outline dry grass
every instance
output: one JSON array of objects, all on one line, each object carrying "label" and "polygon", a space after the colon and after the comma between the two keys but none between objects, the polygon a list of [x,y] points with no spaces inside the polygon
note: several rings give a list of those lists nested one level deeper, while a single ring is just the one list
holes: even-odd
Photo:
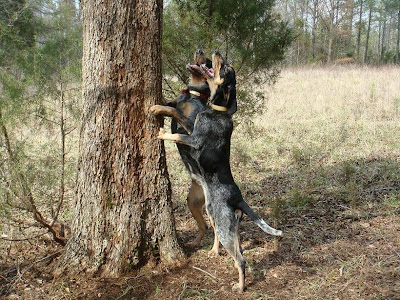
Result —
[{"label": "dry grass", "polygon": [[[400,110],[400,69],[392,67],[380,68],[346,67],[332,67],[328,68],[303,68],[283,70],[280,80],[274,87],[265,89],[269,95],[266,105],[266,112],[256,120],[257,128],[252,132],[253,139],[243,129],[235,131],[232,139],[234,164],[234,171],[238,180],[244,187],[277,178],[286,178],[283,183],[287,195],[288,188],[294,199],[298,196],[311,197],[310,193],[331,192],[336,196],[346,196],[350,204],[356,204],[364,199],[370,200],[379,194],[396,193],[400,181],[398,169],[400,161]],[[282,189],[278,189],[277,193],[270,193],[270,197],[282,194]],[[251,168],[256,172],[247,172]]]},{"label": "dry grass", "polygon": [[[400,68],[329,67],[325,68],[300,68],[283,70],[279,82],[273,87],[263,87],[267,96],[266,111],[253,122],[257,125],[249,130],[244,127],[236,127],[232,139],[232,154],[231,163],[235,178],[248,202],[271,223],[285,232],[281,240],[267,236],[245,218],[240,229],[244,255],[247,261],[247,289],[242,296],[231,291],[230,284],[238,279],[230,256],[224,252],[218,257],[209,257],[207,250],[212,247],[212,232],[207,234],[200,249],[187,249],[189,258],[185,266],[174,270],[162,269],[144,269],[128,278],[110,279],[85,278],[52,280],[45,275],[46,266],[36,265],[20,279],[12,292],[14,299],[242,299],[400,299],[400,91]],[[181,240],[185,243],[195,238],[196,226],[186,206],[185,199],[190,181],[173,143],[166,143],[169,169],[173,189],[174,211]],[[40,251],[45,255],[48,250],[43,246]],[[211,276],[197,270],[207,271]]]}]

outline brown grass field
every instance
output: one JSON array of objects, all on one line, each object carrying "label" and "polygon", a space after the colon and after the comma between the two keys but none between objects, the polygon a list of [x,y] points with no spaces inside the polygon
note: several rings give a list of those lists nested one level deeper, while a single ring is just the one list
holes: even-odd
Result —
[{"label": "brown grass field", "polygon": [[[400,67],[385,67],[334,66],[330,67],[311,67],[284,69],[275,87],[260,87],[266,94],[265,110],[255,119],[253,127],[237,126],[232,137],[231,164],[235,179],[248,203],[273,226],[284,231],[284,237],[277,238],[266,235],[246,217],[241,224],[240,234],[247,264],[246,290],[242,295],[232,291],[231,284],[237,280],[237,272],[229,255],[223,250],[219,257],[210,257],[208,253],[212,245],[213,235],[210,229],[199,249],[185,248],[189,260],[179,269],[169,269],[162,266],[149,267],[121,279],[94,279],[84,278],[51,280],[51,265],[36,263],[15,282],[7,299],[326,299],[400,299]],[[184,244],[194,239],[197,227],[186,206],[185,199],[189,184],[189,179],[173,143],[166,143],[169,169],[173,190],[174,211],[180,239]],[[49,241],[43,240],[40,247],[22,250],[15,246],[13,255],[32,262],[51,253],[55,248]]]}]

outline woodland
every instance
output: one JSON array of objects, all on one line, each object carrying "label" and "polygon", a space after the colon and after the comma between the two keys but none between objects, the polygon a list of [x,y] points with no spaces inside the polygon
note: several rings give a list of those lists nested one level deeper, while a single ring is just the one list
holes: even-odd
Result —
[{"label": "woodland", "polygon": [[[295,299],[300,287],[280,293],[276,291],[305,276],[318,274],[310,259],[294,255],[296,250],[315,251],[341,271],[337,277],[327,270],[329,297],[339,297],[342,290],[348,299],[377,299],[376,295],[395,300],[398,292],[399,232],[397,215],[399,208],[398,142],[388,143],[390,149],[341,160],[335,170],[317,174],[328,156],[312,152],[313,146],[276,145],[272,154],[257,153],[257,138],[272,137],[265,142],[274,145],[277,129],[263,118],[275,108],[286,121],[281,128],[293,133],[292,141],[313,131],[309,128],[289,127],[292,116],[285,115],[289,109],[271,105],[275,86],[284,76],[305,70],[311,71],[293,80],[299,82],[309,76],[346,76],[360,70],[356,77],[370,76],[370,70],[392,74],[384,86],[390,91],[390,108],[373,118],[374,126],[387,125],[396,132],[399,115],[400,91],[388,82],[396,82],[400,61],[400,0],[233,0],[197,1],[179,0],[123,1],[112,4],[98,0],[0,0],[0,298],[13,299],[142,299],[154,297],[188,299],[238,299],[223,280],[236,278],[227,256],[210,260],[203,250],[212,244],[211,232],[199,251],[185,246],[195,234],[196,229],[185,203],[188,179],[182,164],[174,146],[155,141],[156,130],[165,123],[146,114],[149,106],[176,98],[189,80],[185,65],[193,60],[193,51],[200,48],[210,55],[217,48],[235,68],[238,83],[237,96],[239,109],[234,118],[238,146],[233,146],[232,165],[240,186],[249,201],[278,226],[288,230],[291,241],[265,240],[261,233],[252,233],[254,242],[247,241],[245,252],[250,258],[250,286],[246,299]],[[323,248],[331,228],[336,235],[332,240],[352,234],[353,241],[365,234],[370,245],[377,247],[378,233],[369,231],[377,224],[380,229],[390,227],[381,260],[373,261],[386,285],[371,282],[372,287],[348,289],[343,276],[344,264],[336,266],[333,258],[322,255],[325,250],[340,253],[338,244]],[[372,80],[366,89],[371,107],[379,107],[380,84]],[[341,123],[337,130],[349,147],[358,136]],[[321,235],[303,242],[311,221],[322,226]],[[206,271],[208,261],[224,267],[216,280]],[[324,299],[319,288],[310,286],[302,295],[311,299]],[[358,102],[350,110],[363,118],[367,109]],[[337,221],[338,216],[351,225],[332,229],[329,224]],[[338,176],[342,186],[330,194],[331,179]],[[272,261],[264,263],[274,272],[252,266],[265,261],[267,253]],[[351,252],[363,242],[339,246]],[[289,231],[297,225],[307,230],[298,235]],[[198,273],[213,282],[197,288],[197,281],[205,281]],[[359,257],[374,257],[374,248],[368,248],[371,253],[360,253]],[[317,147],[322,153],[330,144],[322,142]],[[264,276],[276,281],[269,287],[263,281]],[[283,248],[281,255],[265,250]],[[245,220],[246,231],[257,231]],[[374,143],[391,138],[385,130],[385,136]],[[287,169],[284,178],[275,172]],[[380,175],[371,179],[367,174],[376,172]],[[343,112],[337,112],[336,117],[342,121]],[[365,196],[371,186],[373,197]],[[348,270],[358,271],[354,262]],[[369,273],[359,280],[369,281]],[[273,200],[260,200],[262,194]],[[262,254],[252,253],[251,246]],[[191,277],[182,283],[179,278]],[[317,69],[327,73],[314,74]],[[311,123],[313,129],[321,125]]]}]

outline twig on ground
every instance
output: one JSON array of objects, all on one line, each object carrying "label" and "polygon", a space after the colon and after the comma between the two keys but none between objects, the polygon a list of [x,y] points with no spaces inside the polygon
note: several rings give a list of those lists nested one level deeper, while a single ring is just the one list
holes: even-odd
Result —
[{"label": "twig on ground", "polygon": [[18,282],[23,279],[24,274],[28,271],[36,264],[45,260],[53,257],[57,255],[63,251],[61,250],[58,251],[53,253],[49,255],[35,261],[25,269],[22,271],[21,272],[21,267],[17,259],[17,264],[15,268],[17,273],[17,276],[15,276],[15,279],[10,281],[8,288],[6,292],[8,293],[17,283]]},{"label": "twig on ground", "polygon": [[197,267],[193,266],[193,269],[195,269],[204,273],[211,277],[215,280],[218,281],[218,278],[208,272]]},{"label": "twig on ground", "polygon": [[180,294],[179,295],[178,300],[181,300],[183,295],[186,290],[186,282],[183,283],[183,288]]},{"label": "twig on ground", "polygon": [[42,233],[32,237],[22,238],[14,238],[16,239],[1,236],[0,239],[1,240],[12,242],[22,242],[32,240],[40,237],[48,233],[49,232],[45,232],[43,233]]},{"label": "twig on ground", "polygon": [[127,295],[129,291],[133,290],[135,288],[139,287],[140,285],[134,287],[134,286],[129,285],[120,296],[115,299],[117,300],[121,299]]}]

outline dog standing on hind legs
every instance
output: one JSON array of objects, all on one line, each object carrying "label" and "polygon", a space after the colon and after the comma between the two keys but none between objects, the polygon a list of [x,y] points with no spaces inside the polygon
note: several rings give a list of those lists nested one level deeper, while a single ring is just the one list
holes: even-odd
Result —
[{"label": "dog standing on hind legs", "polygon": [[239,274],[239,281],[235,288],[242,292],[245,288],[245,263],[240,246],[239,235],[239,222],[243,212],[250,217],[263,231],[272,235],[280,236],[282,232],[271,227],[259,216],[252,210],[244,200],[238,187],[234,181],[230,168],[229,155],[230,141],[233,128],[232,117],[228,112],[237,108],[232,106],[236,101],[235,86],[236,82],[233,68],[226,65],[218,51],[213,54],[212,62],[215,78],[210,75],[208,79],[211,90],[211,108],[197,114],[191,135],[178,133],[172,134],[166,133],[164,129],[160,127],[159,139],[173,141],[177,143],[189,146],[192,150],[191,154],[193,159],[197,162],[200,172],[195,174],[197,180],[201,185],[204,191],[206,206],[206,210],[215,234],[212,251],[218,253],[219,243],[221,243],[234,260]]},{"label": "dog standing on hind legs", "polygon": [[[171,129],[172,133],[188,134],[192,133],[197,114],[208,109],[207,102],[210,95],[210,88],[207,79],[212,76],[209,70],[212,66],[211,61],[207,59],[202,49],[197,49],[194,54],[194,64],[188,64],[186,67],[191,75],[190,82],[179,97],[173,102],[171,102],[166,105],[155,105],[149,111],[155,115],[172,117]],[[187,199],[188,206],[197,224],[199,231],[195,240],[190,244],[193,246],[199,246],[202,239],[206,233],[207,227],[203,214],[203,209],[205,202],[205,198],[202,186],[198,181],[200,170],[198,164],[193,158],[193,149],[186,145],[180,144],[176,145],[186,168],[189,172],[192,180]],[[230,149],[226,149],[228,157]],[[237,110],[231,110],[231,115]],[[236,100],[233,106],[236,107]]]}]

